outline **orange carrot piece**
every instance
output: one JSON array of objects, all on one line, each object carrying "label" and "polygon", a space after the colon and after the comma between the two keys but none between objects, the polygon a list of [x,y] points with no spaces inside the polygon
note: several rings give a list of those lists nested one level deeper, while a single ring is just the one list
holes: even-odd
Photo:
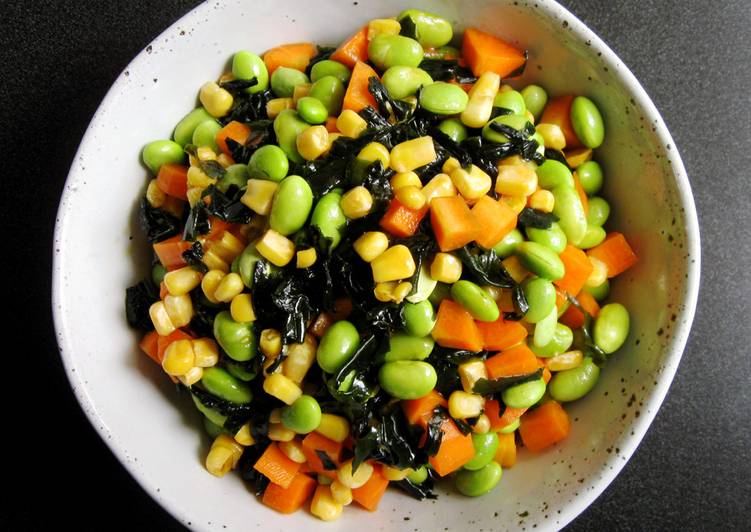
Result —
[{"label": "orange carrot piece", "polygon": [[389,482],[383,474],[381,466],[377,464],[373,464],[374,470],[369,480],[364,485],[359,488],[352,489],[353,500],[366,509],[372,512],[376,510],[380,501],[388,486]]},{"label": "orange carrot piece", "polygon": [[183,252],[187,250],[191,247],[191,243],[183,241],[181,235],[176,235],[168,239],[153,244],[154,251],[163,266],[168,270],[179,268],[187,264],[182,256]]},{"label": "orange carrot piece", "polygon": [[[570,305],[559,319],[560,323],[566,325],[572,329],[577,329],[582,327],[585,322],[585,316],[576,306]],[[577,301],[581,304],[582,308],[594,318],[596,318],[600,309],[599,305],[592,295],[587,292],[581,291],[577,297]]]},{"label": "orange carrot piece", "polygon": [[588,215],[589,213],[589,204],[587,195],[582,186],[579,177],[575,171],[573,174],[575,188],[582,204],[585,214]]},{"label": "orange carrot piece", "polygon": [[535,372],[539,366],[535,355],[526,344],[521,343],[494,356],[486,359],[485,363],[489,378],[494,379],[511,376],[523,375]]},{"label": "orange carrot piece", "polygon": [[571,111],[571,105],[575,95],[564,95],[553,99],[548,102],[544,110],[539,122],[558,125],[561,129],[565,138],[567,148],[577,148],[582,146],[573,128],[570,117]]},{"label": "orange carrot piece", "polygon": [[183,165],[170,163],[165,163],[160,168],[156,180],[157,187],[166,194],[183,200],[187,200],[187,177],[188,167]]},{"label": "orange carrot piece", "polygon": [[511,433],[506,434],[498,433],[499,445],[496,451],[494,459],[497,462],[504,468],[509,468],[514,466],[516,462],[516,448],[515,435]]},{"label": "orange carrot piece", "polygon": [[321,451],[325,452],[334,464],[338,467],[340,464],[342,449],[342,443],[336,442],[316,432],[310,432],[302,441],[302,450],[312,471],[329,476],[333,478],[337,472],[332,470],[326,470],[321,459],[315,451]]},{"label": "orange carrot piece", "polygon": [[289,488],[298,472],[300,468],[300,464],[289,459],[278,447],[275,442],[268,446],[264,452],[254,465],[253,468],[268,478],[273,483],[285,488]]},{"label": "orange carrot piece", "polygon": [[558,402],[550,401],[522,416],[519,431],[524,445],[533,452],[538,452],[566,438],[570,431],[570,423],[569,416]]},{"label": "orange carrot piece", "polygon": [[464,349],[472,351],[481,351],[483,347],[482,337],[473,318],[462,306],[450,299],[444,299],[440,304],[435,326],[430,334],[440,346],[458,349]]},{"label": "orange carrot piece", "polygon": [[485,72],[491,71],[496,73],[503,78],[509,77],[521,68],[526,62],[525,54],[513,46],[493,35],[474,28],[467,28],[464,33],[462,47],[462,55],[469,65],[475,76],[479,76]]},{"label": "orange carrot piece", "polygon": [[616,232],[610,232],[601,244],[589,250],[587,254],[600,260],[607,266],[609,279],[622,273],[634,265],[638,260],[637,256],[626,240],[623,234]]},{"label": "orange carrot piece", "polygon": [[460,248],[476,239],[482,231],[465,202],[460,196],[434,198],[430,205],[432,227],[440,249],[444,252]]},{"label": "orange carrot piece", "polygon": [[500,403],[496,400],[487,400],[484,407],[484,412],[490,420],[492,430],[498,430],[511,424],[523,414],[526,412],[527,408],[517,408],[505,407],[502,416],[500,413]]},{"label": "orange carrot piece", "polygon": [[237,121],[231,121],[216,133],[216,141],[218,146],[224,154],[231,156],[231,151],[227,144],[227,139],[229,138],[240,144],[245,144],[251,131],[247,125]]},{"label": "orange carrot piece", "polygon": [[330,59],[344,64],[351,69],[354,68],[357,62],[366,62],[368,59],[368,25],[366,25],[348,38],[335,50]]},{"label": "orange carrot piece", "polygon": [[285,44],[268,50],[263,56],[263,60],[270,76],[278,68],[282,66],[302,71],[305,71],[312,57],[316,56],[317,50],[314,44],[306,42],[300,43]]},{"label": "orange carrot piece", "polygon": [[543,371],[542,378],[546,385],[547,385],[552,377],[552,373],[551,372],[547,367],[548,366],[543,366]]},{"label": "orange carrot piece", "polygon": [[161,361],[158,355],[158,342],[159,336],[156,331],[150,331],[144,335],[139,344],[140,349],[148,356],[157,363],[161,365]]},{"label": "orange carrot piece", "polygon": [[427,205],[418,210],[412,209],[403,205],[395,198],[390,201],[389,207],[380,222],[381,227],[393,235],[398,237],[405,238],[414,235],[418,228],[422,220],[429,210]]},{"label": "orange carrot piece", "polygon": [[438,452],[433,456],[429,458],[429,462],[435,471],[441,476],[445,476],[461,467],[474,457],[475,452],[470,434],[465,435],[461,433],[452,419],[445,419],[440,427],[443,435]]},{"label": "orange carrot piece", "polygon": [[577,296],[580,292],[590,274],[592,273],[593,267],[587,255],[581,250],[571,245],[567,245],[563,252],[559,256],[565,267],[565,273],[564,277],[558,280],[554,281],[554,284],[572,296]]},{"label": "orange carrot piece", "polygon": [[507,205],[493,199],[489,196],[482,196],[475,204],[472,208],[471,212],[477,223],[482,229],[475,239],[478,244],[485,248],[490,248],[502,240],[510,231],[516,227],[517,219],[517,214]]},{"label": "orange carrot piece", "polygon": [[377,105],[374,98],[368,90],[369,77],[378,77],[377,73],[366,63],[361,61],[357,61],[353,68],[349,83],[346,90],[342,106],[342,110],[349,109],[358,112],[369,106],[375,109]]},{"label": "orange carrot piece", "polygon": [[527,329],[517,321],[504,321],[501,316],[496,322],[484,322],[476,321],[477,326],[483,339],[483,349],[490,351],[500,351],[511,347],[522,341],[527,337],[528,333]]},{"label": "orange carrot piece", "polygon": [[266,505],[283,514],[290,514],[300,509],[310,497],[315,489],[317,484],[315,480],[309,476],[299,472],[293,479],[288,488],[284,488],[274,483],[269,483],[263,495],[262,502]]},{"label": "orange carrot piece", "polygon": [[337,117],[331,116],[326,119],[326,121],[324,125],[329,133],[338,133],[339,131],[337,125]]},{"label": "orange carrot piece", "polygon": [[428,394],[420,398],[411,400],[405,400],[401,401],[401,406],[407,421],[411,424],[419,424],[424,427],[426,427],[434,409],[438,406],[447,406],[447,402],[436,390],[431,390]]},{"label": "orange carrot piece", "polygon": [[156,361],[161,365],[164,358],[164,353],[169,345],[175,341],[180,340],[187,339],[189,340],[193,338],[192,336],[179,329],[177,329],[167,336],[159,336],[157,339],[157,350]]}]

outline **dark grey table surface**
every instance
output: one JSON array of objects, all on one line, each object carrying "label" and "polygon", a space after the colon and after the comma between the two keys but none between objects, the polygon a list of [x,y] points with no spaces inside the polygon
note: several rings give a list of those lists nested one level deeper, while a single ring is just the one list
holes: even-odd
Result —
[{"label": "dark grey table surface", "polygon": [[[703,276],[698,311],[684,357],[666,400],[638,450],[609,488],[569,527],[573,530],[636,529],[751,530],[751,393],[749,389],[751,370],[751,274],[750,187],[751,149],[751,4],[746,0],[729,0],[721,3],[693,0],[604,2],[595,0],[569,0],[562,2],[609,43],[641,81],[667,122],[689,173],[699,213],[702,235]],[[23,396],[3,387],[6,410],[12,416],[4,425],[3,471],[22,470],[0,502],[0,529],[179,529],[179,525],[149,498],[109,452],[82,414],[62,372],[51,322],[49,278],[55,211],[70,163],[87,125],[108,88],[130,59],[173,21],[199,2],[192,0],[131,1],[127,2],[6,0],[0,4],[0,130],[2,223],[6,229],[5,292],[17,308],[5,324],[20,346],[4,353],[6,385],[14,363],[21,363],[27,388]]]}]

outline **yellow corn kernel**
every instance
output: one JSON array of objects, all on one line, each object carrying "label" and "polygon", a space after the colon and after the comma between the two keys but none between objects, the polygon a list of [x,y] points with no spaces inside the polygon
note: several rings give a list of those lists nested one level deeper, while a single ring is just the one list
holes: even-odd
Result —
[{"label": "yellow corn kernel", "polygon": [[228,71],[229,72],[225,72],[219,77],[218,82],[220,85],[228,81],[232,81],[236,79],[233,73]]},{"label": "yellow corn kernel", "polygon": [[585,286],[594,287],[599,286],[607,280],[608,276],[608,269],[605,263],[595,257],[589,256],[590,263],[592,264],[593,269],[585,283]]},{"label": "yellow corn kernel", "polygon": [[524,196],[515,196],[503,195],[499,201],[503,203],[511,209],[514,213],[519,214],[526,206],[527,202],[527,198]]},{"label": "yellow corn kernel", "polygon": [[309,95],[313,84],[307,83],[303,83],[305,84],[300,84],[295,86],[293,90],[293,97],[292,95],[293,105],[296,107],[298,101],[302,98]]},{"label": "yellow corn kernel", "polygon": [[423,187],[420,179],[415,172],[411,171],[409,172],[397,173],[391,178],[390,183],[393,190],[395,191],[403,187],[409,186],[413,186],[419,188]]},{"label": "yellow corn kernel", "polygon": [[370,463],[366,462],[361,463],[353,473],[352,468],[352,460],[349,460],[342,464],[337,471],[337,478],[341,484],[351,489],[356,489],[363,486],[370,478],[373,472],[373,467]]},{"label": "yellow corn kernel", "polygon": [[536,171],[537,166],[535,162],[525,159],[519,155],[512,155],[500,160],[498,163],[498,166],[526,166]]},{"label": "yellow corn kernel", "polygon": [[413,287],[412,283],[404,281],[398,284],[394,289],[392,295],[393,301],[397,303],[401,303],[410,293]]},{"label": "yellow corn kernel", "polygon": [[423,187],[422,191],[428,204],[436,197],[444,197],[455,196],[457,193],[456,189],[449,175],[441,173],[435,176]]},{"label": "yellow corn kernel", "polygon": [[553,194],[549,190],[541,189],[534,192],[529,199],[529,204],[531,208],[546,212],[552,212],[554,207],[555,201]]},{"label": "yellow corn kernel", "polygon": [[279,444],[279,449],[291,460],[296,463],[300,464],[305,463],[307,459],[302,449],[302,445],[297,441],[293,439],[294,440],[281,442]]},{"label": "yellow corn kernel", "polygon": [[234,462],[233,467],[236,465],[243,453],[243,446],[237,442],[230,435],[223,433],[218,435],[212,443],[212,448],[225,448],[231,451],[233,456]]},{"label": "yellow corn kernel", "polygon": [[390,154],[390,165],[393,170],[397,172],[405,172],[410,171],[425,165],[435,160],[436,156],[433,141],[430,136],[425,136],[403,142],[393,147]]},{"label": "yellow corn kernel", "polygon": [[231,157],[224,153],[222,153],[217,156],[217,162],[225,169],[234,164],[235,164]]},{"label": "yellow corn kernel", "polygon": [[268,422],[272,424],[277,423],[275,424],[281,423],[281,415],[282,409],[280,408],[275,408],[270,411],[269,416]]},{"label": "yellow corn kernel", "polygon": [[233,272],[224,276],[217,287],[214,293],[214,298],[221,302],[227,303],[232,301],[235,296],[239,295],[244,288],[244,284],[239,274]]},{"label": "yellow corn kernel", "polygon": [[389,282],[377,283],[374,288],[374,295],[377,300],[383,302],[389,302],[393,301],[394,295],[394,291],[398,283],[394,281]]},{"label": "yellow corn kernel", "polygon": [[345,137],[356,138],[367,128],[367,122],[357,113],[350,109],[348,109],[341,112],[341,113],[337,119],[336,124],[337,128]]},{"label": "yellow corn kernel", "polygon": [[411,277],[416,270],[416,265],[410,251],[406,246],[400,244],[389,248],[375,259],[371,263],[374,281],[379,283],[404,279]]},{"label": "yellow corn kernel", "polygon": [[479,416],[482,412],[484,401],[483,396],[458,390],[453,392],[449,397],[448,404],[449,413],[453,418],[460,419],[470,418]]},{"label": "yellow corn kernel", "polygon": [[200,338],[192,341],[192,345],[194,354],[194,362],[197,367],[203,367],[201,368],[211,367],[217,364],[219,355],[218,347],[215,341],[209,338]]},{"label": "yellow corn kernel", "polygon": [[524,267],[516,256],[513,255],[501,261],[504,267],[512,278],[518,283],[524,280],[527,276],[529,272]]},{"label": "yellow corn kernel", "polygon": [[499,88],[499,93],[501,93],[509,91],[514,90],[512,86],[508,84],[502,84]]},{"label": "yellow corn kernel", "polygon": [[568,165],[572,168],[576,168],[586,162],[591,160],[593,152],[592,149],[586,148],[580,148],[576,149],[570,150],[564,153],[565,158]]},{"label": "yellow corn kernel", "polygon": [[225,275],[224,271],[217,269],[212,269],[205,273],[201,282],[201,287],[204,294],[209,301],[215,304],[219,302],[214,296],[217,287]]},{"label": "yellow corn kernel", "polygon": [[201,146],[196,149],[196,156],[199,161],[204,161],[217,160],[217,155],[211,147],[205,146]]},{"label": "yellow corn kernel", "polygon": [[201,380],[203,373],[203,368],[195,366],[183,375],[178,376],[178,380],[187,387],[190,387],[194,384]]},{"label": "yellow corn kernel", "polygon": [[361,149],[357,156],[358,159],[370,162],[380,160],[385,169],[389,167],[390,156],[389,151],[383,144],[376,142],[371,142]]},{"label": "yellow corn kernel", "polygon": [[256,316],[253,307],[251,294],[245,293],[241,293],[232,298],[230,305],[230,310],[232,318],[234,321],[242,323],[248,323],[256,320]]},{"label": "yellow corn kernel", "polygon": [[467,106],[460,116],[462,123],[469,127],[476,128],[482,127],[489,120],[492,113],[493,101],[498,91],[500,84],[500,76],[493,72],[484,72],[469,91],[469,100]]},{"label": "yellow corn kernel", "polygon": [[259,348],[264,355],[269,358],[275,358],[281,353],[282,347],[281,336],[280,332],[274,329],[264,329],[261,333],[259,341]]},{"label": "yellow corn kernel", "polygon": [[475,423],[472,427],[473,432],[480,434],[485,434],[489,432],[491,428],[491,423],[487,415],[481,414],[477,419]]},{"label": "yellow corn kernel", "polygon": [[336,140],[343,136],[340,132],[330,132],[328,133],[329,137],[329,143],[327,148],[323,155],[327,155]]},{"label": "yellow corn kernel", "polygon": [[251,446],[255,444],[255,441],[252,435],[250,424],[249,422],[245,422],[235,434],[234,437],[235,441],[241,445],[246,446]]},{"label": "yellow corn kernel", "polygon": [[297,149],[300,155],[305,159],[309,161],[314,160],[323,154],[330,146],[329,134],[325,126],[320,125],[316,125],[308,128],[303,131],[297,136],[296,143]]},{"label": "yellow corn kernel", "polygon": [[318,338],[322,338],[325,333],[328,329],[333,323],[331,315],[325,312],[323,312],[318,315],[309,328],[309,330],[312,334]]},{"label": "yellow corn kernel", "polygon": [[487,379],[488,376],[485,364],[482,360],[474,359],[459,365],[458,370],[463,390],[466,392],[471,393],[477,381],[481,379]]},{"label": "yellow corn kernel", "polygon": [[366,262],[370,262],[382,254],[388,247],[388,238],[383,232],[377,231],[363,233],[354,243],[353,246],[358,255]]},{"label": "yellow corn kernel", "polygon": [[400,481],[405,479],[412,471],[410,468],[403,469],[399,469],[386,465],[382,466],[382,473],[387,480],[392,481]]},{"label": "yellow corn kernel", "polygon": [[541,123],[536,126],[536,131],[540,133],[544,140],[545,147],[552,148],[558,150],[563,150],[567,144],[562,130],[558,124]]},{"label": "yellow corn kernel", "polygon": [[157,333],[161,336],[167,336],[176,330],[176,326],[172,323],[163,301],[157,301],[150,306],[149,313],[151,320]]},{"label": "yellow corn kernel", "polygon": [[345,216],[350,219],[356,219],[366,216],[371,210],[373,203],[373,199],[371,193],[363,186],[356,186],[345,193],[340,201],[340,206]]},{"label": "yellow corn kernel", "polygon": [[574,350],[562,353],[561,353],[547,360],[547,364],[548,370],[556,372],[572,369],[577,367],[583,362],[583,353],[579,350]]},{"label": "yellow corn kernel", "polygon": [[166,194],[158,187],[156,179],[151,179],[147,187],[146,195],[147,200],[152,207],[157,208],[161,207],[164,203],[166,198]]},{"label": "yellow corn kernel", "polygon": [[263,387],[265,392],[290,405],[302,395],[302,391],[297,384],[287,377],[280,373],[275,373],[270,375],[264,380]]},{"label": "yellow corn kernel", "polygon": [[337,480],[333,480],[330,484],[331,495],[335,502],[344,506],[351,504],[353,497],[352,490]]},{"label": "yellow corn kernel", "polygon": [[273,441],[286,442],[290,442],[295,438],[296,434],[295,432],[285,427],[280,423],[270,423],[268,429],[268,435],[269,439]]},{"label": "yellow corn kernel", "polygon": [[399,35],[401,28],[400,23],[394,19],[373,19],[368,24],[368,30],[367,37],[369,42],[379,35]]},{"label": "yellow corn kernel", "polygon": [[215,82],[211,81],[202,86],[199,93],[199,98],[201,103],[208,113],[217,118],[224,116],[228,113],[232,106],[234,100],[231,94],[226,90],[222,88]]},{"label": "yellow corn kernel", "polygon": [[164,279],[165,286],[170,294],[178,296],[189,293],[201,283],[201,273],[191,267],[187,266],[176,270],[171,271],[165,274]]},{"label": "yellow corn kernel", "polygon": [[189,204],[191,208],[196,206],[201,199],[202,194],[205,189],[202,187],[193,187],[188,189],[186,192],[187,199]]},{"label": "yellow corn kernel", "polygon": [[426,202],[425,197],[419,187],[413,186],[405,186],[395,190],[395,198],[403,205],[414,210],[420,210],[425,206]]},{"label": "yellow corn kernel", "polygon": [[231,263],[245,248],[245,244],[229,231],[224,231],[219,240],[217,240],[212,244],[211,249],[213,251],[226,262]]},{"label": "yellow corn kernel", "polygon": [[172,341],[164,352],[164,357],[162,361],[162,367],[167,374],[177,377],[188,373],[195,365],[195,357],[191,341],[187,339]]},{"label": "yellow corn kernel", "polygon": [[430,269],[430,275],[435,281],[452,284],[460,279],[462,272],[462,263],[456,256],[449,253],[437,252],[435,256]]},{"label": "yellow corn kernel", "polygon": [[499,194],[503,194],[513,196],[528,196],[535,192],[538,182],[537,175],[535,171],[527,166],[507,166],[499,166],[496,181],[495,191]]},{"label": "yellow corn kernel", "polygon": [[283,98],[278,98],[272,99],[267,102],[266,107],[267,114],[270,119],[274,119],[282,111],[286,109],[290,109],[294,107],[293,100],[294,99],[287,97]]},{"label": "yellow corn kernel", "polygon": [[315,492],[311,503],[310,510],[313,515],[324,521],[332,521],[338,519],[341,515],[343,510],[343,506],[334,500],[329,486],[319,485]]},{"label": "yellow corn kernel", "polygon": [[453,170],[450,175],[451,180],[458,191],[467,201],[474,202],[487,194],[492,186],[492,178],[478,167],[474,165],[470,165],[469,169],[458,168]]},{"label": "yellow corn kernel", "polygon": [[178,328],[188,325],[193,317],[193,310],[192,301],[189,295],[187,294],[179,296],[166,295],[164,299],[164,305],[169,316],[170,320],[175,327]]},{"label": "yellow corn kernel", "polygon": [[482,288],[493,300],[498,301],[502,298],[502,288],[491,285],[483,285]]},{"label": "yellow corn kernel", "polygon": [[449,175],[458,168],[461,168],[461,163],[454,157],[449,157],[444,163],[442,167],[442,172]]},{"label": "yellow corn kernel", "polygon": [[287,346],[286,353],[287,357],[282,364],[282,374],[294,382],[298,384],[302,383],[307,373],[312,366],[316,359],[317,343],[312,334],[305,334],[303,343],[294,343]]},{"label": "yellow corn kernel", "polygon": [[525,110],[525,115],[530,123],[534,125],[535,123],[535,118],[533,114],[528,110]]},{"label": "yellow corn kernel", "polygon": [[260,215],[266,216],[270,213],[274,197],[278,187],[278,183],[271,180],[249,179],[247,183],[247,188],[240,201],[249,208]]},{"label": "yellow corn kernel", "polygon": [[296,268],[308,268],[312,266],[316,262],[317,258],[317,253],[315,248],[309,248],[309,249],[298,251],[296,255],[297,260],[296,263]]},{"label": "yellow corn kernel", "polygon": [[232,451],[225,447],[212,447],[207,455],[205,465],[206,469],[213,475],[217,477],[222,477],[228,473],[233,467],[234,456]]},{"label": "yellow corn kernel", "polygon": [[334,441],[341,443],[350,435],[350,424],[348,420],[341,416],[325,413],[321,415],[321,421],[319,425],[316,429],[317,432]]},{"label": "yellow corn kernel", "polygon": [[216,251],[212,249],[208,249],[204,254],[203,261],[206,266],[211,270],[217,270],[221,271],[225,273],[229,272],[230,268],[228,263],[218,255]]},{"label": "yellow corn kernel", "polygon": [[280,267],[284,266],[290,262],[294,256],[295,252],[295,247],[293,242],[284,236],[272,229],[268,229],[256,244],[256,248],[259,253],[273,264]]}]

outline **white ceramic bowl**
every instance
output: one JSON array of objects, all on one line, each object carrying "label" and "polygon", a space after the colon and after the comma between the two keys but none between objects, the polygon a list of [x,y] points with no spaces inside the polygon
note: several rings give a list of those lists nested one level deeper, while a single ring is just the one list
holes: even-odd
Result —
[{"label": "white ceramic bowl", "polygon": [[689,183],[676,148],[655,107],[632,74],[594,33],[554,1],[468,0],[363,0],[209,1],[183,17],[140,53],[117,80],[91,122],[69,175],[59,209],[54,245],[53,308],[61,354],[73,389],[89,419],[121,462],[156,501],[183,523],[195,529],[288,530],[322,525],[304,511],[284,518],[258,503],[236,474],[217,480],[202,467],[208,441],[200,433],[198,417],[189,401],[179,400],[174,388],[155,365],[137,350],[138,336],[124,323],[124,289],[144,276],[147,248],[135,221],[135,206],[147,180],[138,158],[142,145],[149,140],[169,137],[174,124],[194,105],[200,84],[221,74],[232,53],[243,48],[260,52],[283,42],[308,41],[335,44],[368,19],[391,16],[410,6],[439,13],[456,23],[457,33],[467,26],[479,26],[529,50],[529,63],[521,83],[536,81],[554,94],[569,92],[587,94],[600,106],[607,125],[606,143],[596,153],[606,172],[606,196],[614,209],[611,224],[624,232],[640,257],[639,264],[614,283],[613,298],[631,309],[632,332],[624,348],[608,364],[592,394],[568,408],[574,422],[571,437],[548,452],[534,456],[522,450],[517,466],[506,471],[501,484],[491,495],[475,499],[442,493],[439,502],[418,502],[397,491],[389,492],[374,515],[352,507],[327,530],[464,529],[558,528],[573,519],[605,489],[634,451],[664,398],[681,357],[695,309],[699,277],[699,230]]}]

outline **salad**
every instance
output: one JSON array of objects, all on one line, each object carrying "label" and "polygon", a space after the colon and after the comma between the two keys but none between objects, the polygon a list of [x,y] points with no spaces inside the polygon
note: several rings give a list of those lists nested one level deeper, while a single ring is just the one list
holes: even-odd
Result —
[{"label": "salad", "polygon": [[128,324],[144,331],[140,346],[197,409],[212,443],[204,465],[216,477],[237,469],[265,505],[285,514],[307,507],[320,520],[335,520],[351,502],[373,512],[390,484],[417,498],[435,498],[433,482],[449,476],[464,496],[482,496],[498,486],[504,469],[515,466],[518,446],[539,453],[568,437],[571,423],[563,405],[591,392],[607,359],[623,345],[629,333],[629,312],[617,302],[608,302],[611,279],[636,264],[637,258],[623,234],[604,229],[611,207],[600,194],[605,176],[593,153],[604,142],[605,126],[596,104],[584,95],[549,96],[541,86],[514,83],[526,65],[526,52],[489,33],[471,27],[456,37],[450,23],[439,16],[409,8],[396,18],[371,20],[335,49],[307,43],[283,44],[258,55],[244,50],[234,54],[231,71],[199,88],[200,105],[178,122],[171,139],[149,142],[141,156],[152,176],[139,206],[139,220],[154,253],[150,276],[125,292]]}]

